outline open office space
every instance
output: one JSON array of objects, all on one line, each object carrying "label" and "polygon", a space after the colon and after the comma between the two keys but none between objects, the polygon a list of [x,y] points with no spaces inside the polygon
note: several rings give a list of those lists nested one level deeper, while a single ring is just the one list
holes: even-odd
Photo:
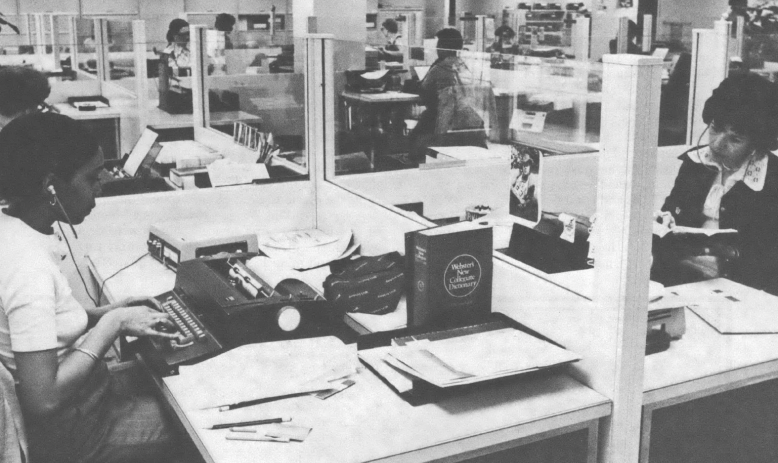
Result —
[{"label": "open office space", "polygon": [[[772,189],[778,94],[772,87],[778,68],[771,9],[717,2],[592,0],[580,3],[511,3],[457,0],[166,1],[0,0],[0,11],[13,26],[0,29],[0,65],[32,67],[48,76],[47,111],[69,116],[94,135],[106,161],[95,209],[69,227],[67,182],[45,184],[43,205],[63,227],[52,227],[70,247],[59,264],[78,302],[86,308],[162,294],[170,322],[177,340],[151,341],[122,336],[99,353],[90,334],[66,349],[59,370],[106,361],[113,374],[147,383],[186,450],[170,461],[276,462],[631,462],[776,461],[777,435],[778,322],[771,222],[778,205],[760,202]],[[447,243],[462,254],[448,262],[451,297],[469,297],[473,269],[491,285],[480,322],[501,323],[563,353],[556,360],[530,348],[488,353],[483,345],[472,348],[488,362],[514,362],[523,373],[464,385],[478,375],[456,370],[443,387],[434,386],[441,375],[400,383],[391,379],[414,360],[398,361],[408,336],[452,325],[418,326],[418,261],[434,262],[444,251],[420,252],[419,231],[438,226],[470,231],[469,219],[492,238],[486,264],[467,239]],[[675,180],[694,171],[706,178],[699,200],[701,222],[687,221],[688,202],[674,197],[697,183]],[[366,262],[386,283],[363,291],[352,262]],[[390,295],[389,303],[344,304],[340,298]],[[24,438],[25,429],[7,413],[0,429]],[[5,399],[19,391],[22,408],[29,411],[28,391],[21,385],[1,390]],[[439,339],[422,334],[417,352],[432,352]],[[759,115],[770,119],[758,130],[738,125]],[[13,337],[13,316],[0,312],[0,327],[9,327]],[[723,100],[725,79],[741,93]],[[231,424],[274,418],[281,422],[227,427]],[[4,363],[19,384],[25,369]],[[0,288],[0,305],[7,313],[13,302]],[[10,347],[20,366],[31,355]],[[38,431],[26,415],[31,446]],[[753,98],[754,87],[765,88],[764,98]],[[733,197],[753,198],[731,208]],[[10,218],[19,207],[9,195]],[[404,273],[406,286],[391,286]]]}]

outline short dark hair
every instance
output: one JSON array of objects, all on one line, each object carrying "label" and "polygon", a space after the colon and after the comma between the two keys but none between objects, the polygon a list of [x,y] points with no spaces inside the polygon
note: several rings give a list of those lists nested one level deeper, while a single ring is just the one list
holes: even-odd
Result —
[{"label": "short dark hair", "polygon": [[223,31],[231,30],[236,23],[236,19],[233,15],[226,13],[221,13],[216,16],[214,26],[216,30]]},{"label": "short dark hair", "polygon": [[724,127],[728,126],[737,132],[747,135],[752,139],[758,149],[771,151],[778,148],[778,85],[771,82],[753,73],[743,72],[730,74],[713,92],[712,96],[705,103],[702,116],[705,124],[715,123]]},{"label": "short dark hair", "polygon": [[458,29],[448,27],[438,31],[435,35],[438,40],[437,45],[437,49],[454,50],[462,50],[464,45],[463,37]]},{"label": "short dark hair", "polygon": [[381,26],[385,29],[390,33],[397,33],[399,29],[398,30],[398,25],[396,21],[392,18],[387,18],[382,22]]},{"label": "short dark hair", "polygon": [[512,38],[516,36],[516,34],[514,30],[510,27],[506,25],[502,25],[496,29],[494,33],[496,38],[500,38],[506,35]]},{"label": "short dark hair", "polygon": [[0,131],[0,196],[9,199],[35,196],[39,194],[48,175],[53,174],[62,180],[69,181],[78,169],[90,161],[97,153],[99,147],[95,138],[82,124],[64,115],[53,113],[31,113],[15,119]]},{"label": "short dark hair", "polygon": [[188,22],[184,20],[179,18],[175,18],[169,23],[169,27],[166,36],[168,43],[174,42],[176,35],[184,28],[189,26]]},{"label": "short dark hair", "polygon": [[13,66],[0,67],[0,114],[7,117],[15,116],[25,111],[36,109],[49,95],[51,90],[48,80],[44,74],[29,67]]}]

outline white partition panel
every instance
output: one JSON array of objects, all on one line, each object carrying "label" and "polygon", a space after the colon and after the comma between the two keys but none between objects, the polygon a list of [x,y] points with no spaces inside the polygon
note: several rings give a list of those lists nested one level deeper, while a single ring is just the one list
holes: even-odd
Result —
[{"label": "white partition panel", "polygon": [[[435,169],[412,169],[338,177],[338,183],[359,192],[382,191],[381,199],[384,203],[394,205],[419,202],[424,202],[424,216],[432,220],[464,216],[466,207],[476,204],[488,205],[495,211],[507,213],[509,204],[510,171],[507,160],[502,162],[486,161],[472,165]],[[503,185],[503,188],[483,188],[484,185]]]},{"label": "white partition panel", "polygon": [[702,120],[702,113],[705,101],[711,96],[712,92],[727,75],[729,60],[728,54],[729,30],[730,23],[726,21],[717,21],[713,30],[694,29],[693,34],[693,40],[692,59],[687,124],[687,144],[692,145],[696,144],[706,127]]}]

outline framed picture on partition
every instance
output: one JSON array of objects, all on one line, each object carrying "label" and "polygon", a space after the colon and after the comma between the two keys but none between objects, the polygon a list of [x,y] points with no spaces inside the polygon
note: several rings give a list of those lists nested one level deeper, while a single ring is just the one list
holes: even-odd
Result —
[{"label": "framed picture on partition", "polygon": [[509,211],[512,216],[532,224],[537,224],[540,219],[541,164],[543,158],[542,151],[538,148],[519,143],[514,143],[511,148],[511,171]]}]

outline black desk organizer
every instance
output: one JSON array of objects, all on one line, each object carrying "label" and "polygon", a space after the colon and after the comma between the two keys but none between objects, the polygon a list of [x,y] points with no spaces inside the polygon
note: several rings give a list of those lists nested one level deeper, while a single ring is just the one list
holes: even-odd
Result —
[{"label": "black desk organizer", "polygon": [[[433,403],[446,398],[464,394],[474,391],[482,391],[489,388],[508,383],[519,383],[528,379],[555,374],[568,364],[562,364],[507,377],[499,378],[483,382],[445,388],[441,388],[420,379],[414,379],[411,391],[397,394],[411,405],[415,406]],[[442,329],[427,327],[423,328],[406,328],[358,336],[357,343],[358,350],[389,346],[394,338],[427,334],[454,329],[457,327],[446,327]],[[511,327],[564,349],[562,345],[535,331],[501,313],[491,313],[488,317],[479,322],[466,326],[494,324],[493,330]],[[396,389],[367,363],[362,362],[391,389],[397,393]]]},{"label": "black desk organizer", "polygon": [[[106,106],[110,107],[110,103],[108,99],[102,96],[97,95],[95,96],[85,96],[69,97],[67,101],[71,106],[75,107],[77,103],[88,103],[92,102],[105,104]],[[78,111],[94,111],[96,108],[96,106],[82,106]]]}]

